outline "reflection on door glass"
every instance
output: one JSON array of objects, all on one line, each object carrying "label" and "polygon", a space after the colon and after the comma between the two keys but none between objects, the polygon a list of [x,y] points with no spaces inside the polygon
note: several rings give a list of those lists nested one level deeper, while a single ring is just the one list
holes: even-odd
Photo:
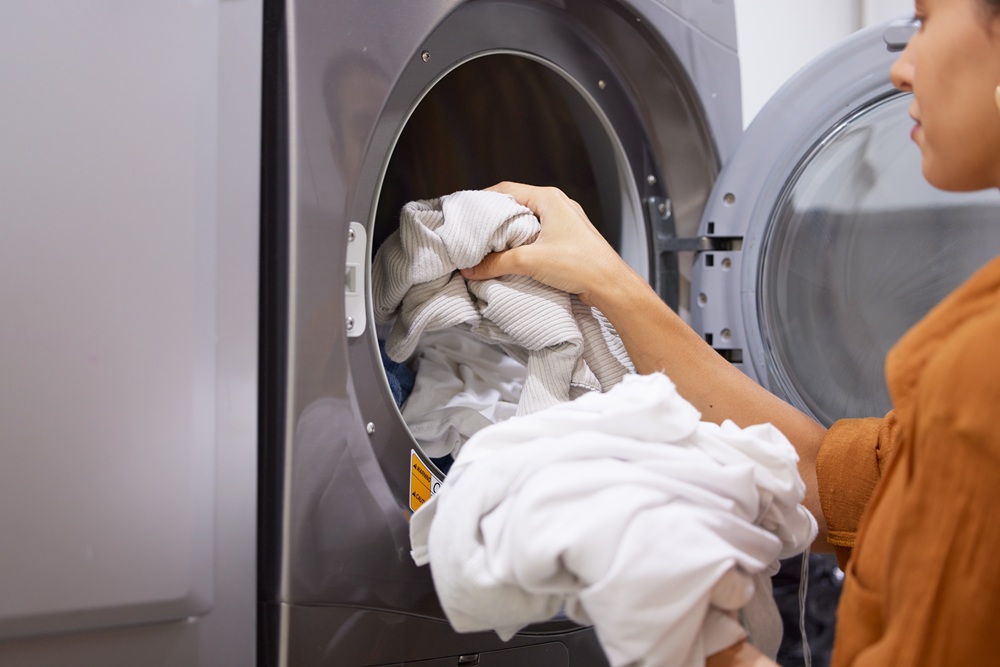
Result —
[{"label": "reflection on door glass", "polygon": [[768,369],[773,383],[789,400],[827,424],[847,416],[881,416],[891,407],[884,379],[884,356],[901,335],[933,306],[981,266],[1000,253],[1000,195],[995,191],[954,194],[933,189],[921,176],[919,151],[910,139],[909,95],[897,94],[866,107],[818,142],[788,183],[770,219],[758,282],[760,326],[767,345]]}]

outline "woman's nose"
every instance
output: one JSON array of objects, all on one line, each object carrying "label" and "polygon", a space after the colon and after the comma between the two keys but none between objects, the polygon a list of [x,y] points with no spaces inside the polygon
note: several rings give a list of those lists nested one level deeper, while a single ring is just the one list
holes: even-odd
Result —
[{"label": "woman's nose", "polygon": [[912,49],[912,41],[902,52],[893,64],[890,70],[890,78],[893,85],[898,89],[905,92],[912,91],[913,76],[914,70],[911,53]]}]

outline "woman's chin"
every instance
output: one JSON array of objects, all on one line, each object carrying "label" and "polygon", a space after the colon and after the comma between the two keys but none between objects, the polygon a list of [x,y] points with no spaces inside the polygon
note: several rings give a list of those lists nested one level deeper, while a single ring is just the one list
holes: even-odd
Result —
[{"label": "woman's chin", "polygon": [[985,179],[983,174],[978,172],[963,174],[953,168],[949,168],[942,164],[940,160],[935,160],[925,152],[922,162],[922,168],[923,176],[929,184],[940,190],[952,192],[969,192],[998,187],[998,183]]}]

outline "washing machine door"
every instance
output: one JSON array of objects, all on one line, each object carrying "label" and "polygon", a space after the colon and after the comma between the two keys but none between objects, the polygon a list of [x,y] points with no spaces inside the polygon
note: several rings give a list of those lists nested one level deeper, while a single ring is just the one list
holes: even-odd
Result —
[{"label": "washing machine door", "polygon": [[911,97],[892,88],[888,70],[908,36],[904,22],[892,22],[861,31],[807,66],[773,97],[748,128],[740,146],[715,185],[704,215],[692,277],[691,323],[709,343],[764,386],[827,425],[842,417],[883,415],[890,407],[883,371],[883,358],[900,336],[940,300],[1000,250],[1000,230],[995,223],[1000,206],[996,191],[955,194],[933,189],[922,177],[919,151],[909,138]]}]

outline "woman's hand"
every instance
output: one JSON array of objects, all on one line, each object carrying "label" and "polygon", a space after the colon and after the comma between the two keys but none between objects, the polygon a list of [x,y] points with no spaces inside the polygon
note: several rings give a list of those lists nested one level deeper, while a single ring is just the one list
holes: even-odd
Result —
[{"label": "woman's hand", "polygon": [[605,286],[618,282],[621,276],[631,274],[631,269],[596,229],[580,206],[557,188],[504,182],[487,189],[513,196],[517,201],[531,210],[540,219],[541,229],[537,240],[533,243],[486,256],[478,266],[462,270],[464,278],[480,280],[508,274],[526,275],[559,290],[580,295],[584,302],[593,305],[593,293]]}]

